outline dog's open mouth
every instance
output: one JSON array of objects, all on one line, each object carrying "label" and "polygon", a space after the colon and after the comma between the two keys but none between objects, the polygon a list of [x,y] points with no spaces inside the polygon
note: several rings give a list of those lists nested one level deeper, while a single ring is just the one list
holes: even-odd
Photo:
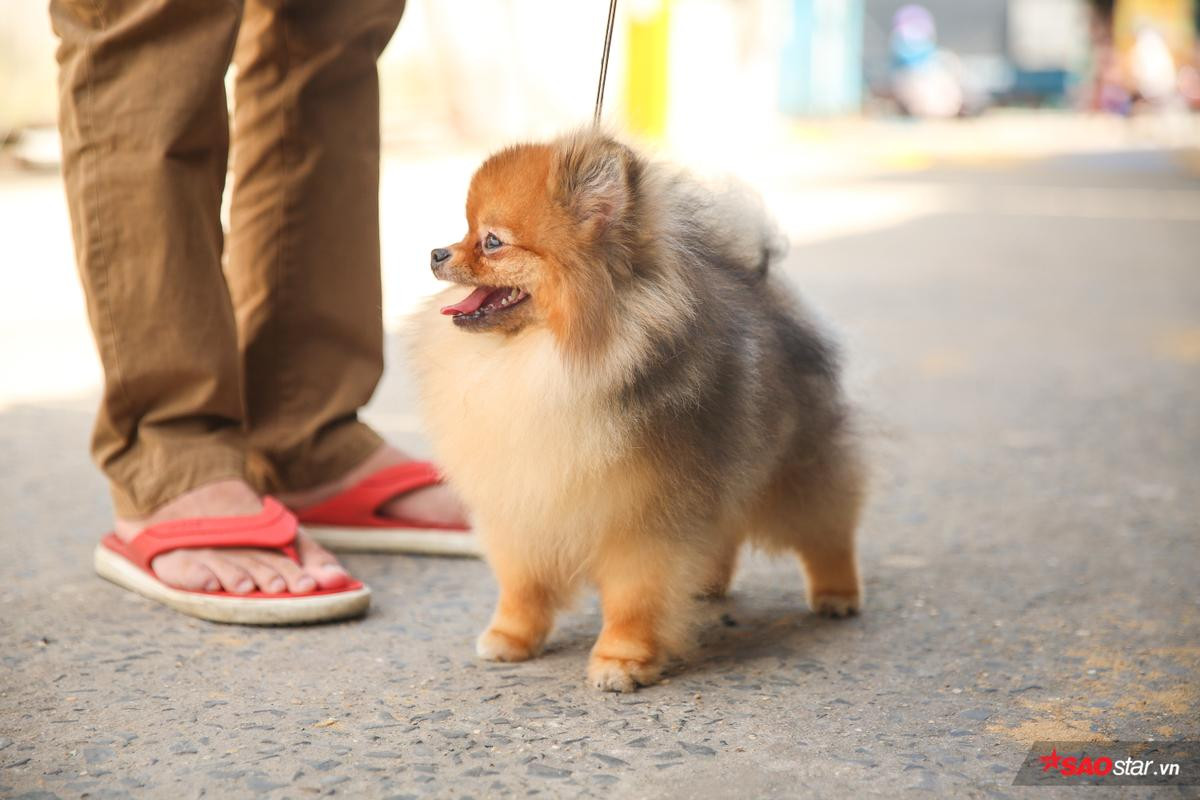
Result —
[{"label": "dog's open mouth", "polygon": [[440,308],[441,314],[451,316],[456,324],[466,324],[494,315],[504,313],[527,299],[530,295],[523,290],[515,287],[499,287],[483,286],[474,289],[467,297],[457,303]]}]

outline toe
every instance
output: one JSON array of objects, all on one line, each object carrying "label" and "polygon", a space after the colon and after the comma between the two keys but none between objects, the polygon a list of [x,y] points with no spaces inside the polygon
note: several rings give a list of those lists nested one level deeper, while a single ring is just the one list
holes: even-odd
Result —
[{"label": "toe", "polygon": [[190,551],[178,550],[160,555],[152,560],[151,569],[157,578],[168,586],[189,591],[204,591],[215,592],[221,589],[220,581],[211,569],[207,566]]},{"label": "toe", "polygon": [[351,579],[347,571],[338,564],[334,563],[316,567],[306,567],[306,571],[317,583],[323,589],[335,589],[349,584]]},{"label": "toe", "polygon": [[285,581],[287,591],[294,594],[302,594],[312,592],[318,588],[318,582],[297,564],[288,557],[278,553],[264,551],[259,558],[275,570]]},{"label": "toe", "polygon": [[255,589],[255,582],[250,573],[232,558],[209,551],[199,551],[204,564],[210,568],[220,582],[225,591],[237,594],[247,594]]},{"label": "toe", "polygon": [[220,590],[221,585],[219,580],[212,570],[202,564],[196,563],[189,568],[181,587],[193,591],[215,592]]},{"label": "toe", "polygon": [[192,561],[184,567],[176,587],[191,591],[215,592],[221,590],[221,584],[218,578],[209,567],[197,561]]},{"label": "toe", "polygon": [[302,532],[297,539],[297,549],[304,571],[317,582],[322,589],[332,589],[342,587],[350,582],[350,576],[337,560],[335,556]]},{"label": "toe", "polygon": [[242,564],[249,573],[261,591],[274,594],[283,593],[287,588],[286,581],[276,568],[265,559],[256,554],[248,554]]}]

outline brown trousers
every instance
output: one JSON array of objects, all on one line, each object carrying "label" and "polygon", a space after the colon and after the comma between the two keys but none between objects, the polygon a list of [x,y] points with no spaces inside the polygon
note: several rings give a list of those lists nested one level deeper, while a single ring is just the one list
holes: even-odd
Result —
[{"label": "brown trousers", "polygon": [[[383,368],[378,203],[379,155],[379,93],[376,61],[403,14],[401,0],[51,0],[51,20],[60,39],[60,113],[65,181],[78,264],[106,383],[91,445],[94,457],[109,478],[118,515],[139,517],[187,490],[222,478],[245,478],[262,492],[305,489],[344,474],[380,446],[382,440],[356,417],[373,392]],[[230,231],[224,266],[221,204],[231,143],[224,80],[232,57],[236,62]]]}]

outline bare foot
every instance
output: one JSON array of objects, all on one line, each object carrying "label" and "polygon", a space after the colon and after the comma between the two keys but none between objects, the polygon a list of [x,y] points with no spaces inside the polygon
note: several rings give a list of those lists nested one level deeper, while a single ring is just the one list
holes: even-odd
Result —
[{"label": "bare foot", "polygon": [[[378,510],[384,516],[445,525],[466,525],[466,510],[456,494],[443,484],[406,493],[387,502]],[[276,495],[282,503],[292,509],[301,510],[315,505],[349,488],[381,469],[412,461],[411,457],[389,445],[385,444],[359,465],[337,480],[305,491]]]},{"label": "bare foot", "polygon": [[[157,577],[169,586],[194,591],[225,591],[243,595],[256,590],[271,593],[307,593],[319,589],[335,589],[349,582],[349,577],[334,556],[300,532],[296,545],[301,564],[297,564],[281,552],[269,550],[222,548],[182,549],[168,552],[154,558],[150,565]],[[196,488],[172,500],[144,519],[116,519],[115,534],[128,543],[146,526],[174,519],[254,514],[262,510],[261,498],[241,480],[223,480]]]}]

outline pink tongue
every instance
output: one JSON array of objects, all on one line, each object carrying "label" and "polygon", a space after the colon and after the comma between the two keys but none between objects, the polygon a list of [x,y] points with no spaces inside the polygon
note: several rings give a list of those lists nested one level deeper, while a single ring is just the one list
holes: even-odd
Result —
[{"label": "pink tongue", "polygon": [[455,304],[446,306],[440,309],[441,314],[448,315],[470,314],[479,309],[490,294],[496,291],[496,287],[480,287],[475,289],[472,293],[462,300]]}]

